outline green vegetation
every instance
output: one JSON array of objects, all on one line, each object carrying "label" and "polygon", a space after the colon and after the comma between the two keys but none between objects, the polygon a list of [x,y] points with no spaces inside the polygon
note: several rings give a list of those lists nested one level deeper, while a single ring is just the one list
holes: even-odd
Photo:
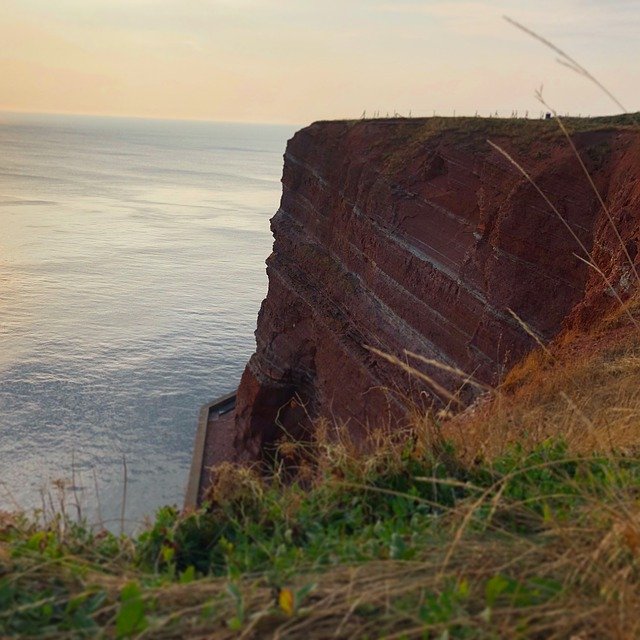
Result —
[{"label": "green vegetation", "polygon": [[24,516],[4,515],[0,521],[0,634],[4,636],[95,637],[287,637],[438,638],[635,637],[639,631],[640,459],[610,455],[573,457],[561,441],[548,440],[527,453],[516,445],[492,463],[462,464],[451,447],[441,444],[428,454],[424,438],[414,434],[402,444],[389,443],[365,457],[355,458],[340,444],[326,444],[319,448],[312,480],[306,473],[305,486],[262,480],[245,470],[223,467],[209,508],[182,516],[174,507],[161,508],[151,528],[134,538],[92,531],[59,517],[43,526]]}]

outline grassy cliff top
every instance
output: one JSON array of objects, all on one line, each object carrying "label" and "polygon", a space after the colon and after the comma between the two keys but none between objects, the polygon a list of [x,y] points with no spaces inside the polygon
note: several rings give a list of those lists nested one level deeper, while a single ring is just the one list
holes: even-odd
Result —
[{"label": "grassy cliff top", "polygon": [[[432,117],[410,117],[366,118],[346,120],[330,120],[314,122],[311,126],[340,123],[352,126],[365,123],[383,126],[388,126],[404,124],[416,127],[428,126],[435,130],[450,129],[467,129],[471,131],[511,132],[531,128],[538,130],[548,127],[558,130],[558,125],[555,118],[546,119],[521,117],[517,118],[467,116],[447,117],[442,115]],[[629,127],[637,129],[640,124],[640,111],[629,113],[592,117],[561,117],[562,122],[573,132],[597,130],[605,128],[624,129]]]},{"label": "grassy cliff top", "polygon": [[[570,149],[565,136],[556,119],[497,118],[467,117],[436,117],[426,118],[364,118],[357,120],[318,121],[297,133],[296,136],[317,135],[340,138],[347,136],[367,140],[372,147],[384,147],[388,155],[387,168],[390,173],[402,173],[406,159],[419,152],[425,145],[453,144],[459,150],[479,155],[491,153],[491,147],[486,141],[490,140],[501,145],[506,144],[521,157],[545,155],[554,149]],[[586,147],[608,144],[606,140],[620,133],[636,136],[640,133],[640,112],[617,115],[588,118],[567,117],[561,120],[567,132],[580,145]]]}]

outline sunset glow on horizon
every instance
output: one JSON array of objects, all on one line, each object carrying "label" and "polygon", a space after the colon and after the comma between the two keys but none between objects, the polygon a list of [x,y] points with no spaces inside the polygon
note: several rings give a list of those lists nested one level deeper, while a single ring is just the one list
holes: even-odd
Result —
[{"label": "sunset glow on horizon", "polygon": [[542,0],[535,2],[498,0],[422,1],[354,0],[350,2],[294,0],[7,0],[0,9],[0,33],[4,46],[0,61],[0,111],[67,113],[249,122],[304,123],[319,119],[360,117],[361,113],[432,115],[511,113],[538,115],[541,108],[533,93],[543,83],[546,99],[562,113],[593,115],[617,112],[615,105],[593,85],[557,63],[552,52],[501,19],[505,13],[555,42],[593,72],[632,111],[640,109],[640,87],[637,82],[640,18],[636,1]]}]

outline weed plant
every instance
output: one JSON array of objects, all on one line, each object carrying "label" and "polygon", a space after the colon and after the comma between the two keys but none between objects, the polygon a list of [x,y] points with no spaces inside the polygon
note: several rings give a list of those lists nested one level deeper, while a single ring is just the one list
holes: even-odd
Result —
[{"label": "weed plant", "polygon": [[575,456],[561,439],[547,439],[530,450],[514,444],[496,459],[465,463],[445,441],[427,453],[420,443],[432,434],[411,433],[401,445],[396,438],[365,457],[351,459],[341,443],[316,443],[320,465],[313,470],[312,486],[267,479],[229,466],[222,469],[212,503],[186,515],[171,507],[160,508],[152,525],[136,538],[91,531],[81,523],[55,518],[44,526],[22,515],[3,514],[0,529],[0,626],[3,636],[100,637],[366,637],[371,638],[636,637],[640,629],[640,505],[640,458],[612,453]]}]

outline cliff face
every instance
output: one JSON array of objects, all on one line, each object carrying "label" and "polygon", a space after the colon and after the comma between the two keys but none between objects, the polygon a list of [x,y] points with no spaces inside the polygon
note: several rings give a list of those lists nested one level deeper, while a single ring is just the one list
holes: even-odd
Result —
[{"label": "cliff face", "polygon": [[[546,342],[567,326],[584,327],[616,300],[600,275],[586,264],[579,245],[532,184],[512,164],[485,142],[490,138],[520,162],[560,213],[621,297],[625,298],[635,278],[603,209],[572,152],[553,122],[416,119],[317,123],[297,133],[286,148],[281,206],[272,221],[274,248],[268,260],[269,291],[259,314],[256,336],[257,350],[246,367],[238,392],[235,421],[234,458],[239,461],[256,460],[282,429],[297,436],[318,416],[347,427],[356,437],[373,428],[401,424],[407,410],[406,398],[434,397],[432,387],[373,353],[368,347],[406,359],[405,350],[462,370],[489,384],[495,384],[509,367],[535,345],[533,335]],[[629,128],[594,125],[572,136],[618,228],[629,255],[637,262],[640,225],[640,136]],[[460,388],[461,378],[410,358],[409,362],[453,392]],[[472,400],[474,388],[467,386],[460,391],[461,402]]]}]

